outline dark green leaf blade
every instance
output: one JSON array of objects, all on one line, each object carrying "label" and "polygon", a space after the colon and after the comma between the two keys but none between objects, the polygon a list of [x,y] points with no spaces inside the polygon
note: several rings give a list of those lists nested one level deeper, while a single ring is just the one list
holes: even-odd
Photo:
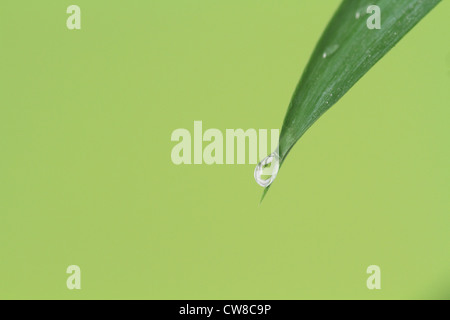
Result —
[{"label": "dark green leaf blade", "polygon": [[[343,0],[321,37],[305,69],[300,81],[295,90],[286,114],[281,131],[279,144],[280,166],[282,165],[292,147],[316,120],[332,106],[379,60],[409,31],[431,10],[441,1],[438,0]],[[366,12],[369,5],[378,5],[381,10],[381,29],[368,29],[366,22],[371,14]],[[261,201],[267,193],[270,186],[264,189]]]}]

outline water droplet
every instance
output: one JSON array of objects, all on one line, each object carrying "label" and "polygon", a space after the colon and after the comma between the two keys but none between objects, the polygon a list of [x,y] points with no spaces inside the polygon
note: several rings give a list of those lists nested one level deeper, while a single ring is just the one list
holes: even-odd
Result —
[{"label": "water droplet", "polygon": [[335,44],[333,45],[332,45],[326,48],[325,51],[322,56],[324,58],[326,58],[330,56],[334,53],[336,52],[339,47],[339,45]]},{"label": "water droplet", "polygon": [[265,187],[269,186],[275,179],[278,173],[279,168],[280,160],[279,156],[277,152],[273,152],[268,156],[261,161],[256,167],[254,172],[254,176],[255,180],[260,186]]},{"label": "water droplet", "polygon": [[358,19],[366,14],[367,14],[367,6],[364,6],[360,8],[356,11],[355,16],[355,18]]}]

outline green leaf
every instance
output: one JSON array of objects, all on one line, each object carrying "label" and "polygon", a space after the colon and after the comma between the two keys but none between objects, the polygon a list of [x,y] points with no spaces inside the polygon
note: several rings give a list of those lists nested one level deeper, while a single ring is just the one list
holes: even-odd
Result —
[{"label": "green leaf", "polygon": [[[280,167],[295,144],[314,122],[332,106],[378,61],[410,30],[432,9],[438,4],[441,0],[344,0],[336,12],[323,33],[306,67],[289,105],[281,130],[279,144]],[[367,12],[367,8],[372,5],[379,6],[381,13],[381,29],[369,29],[367,24],[374,11]],[[267,192],[270,186],[264,189],[261,202]]]}]

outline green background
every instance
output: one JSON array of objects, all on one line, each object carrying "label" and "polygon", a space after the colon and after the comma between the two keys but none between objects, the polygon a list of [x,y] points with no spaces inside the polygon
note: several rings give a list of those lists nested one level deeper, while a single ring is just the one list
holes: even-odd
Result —
[{"label": "green background", "polygon": [[[339,3],[335,1],[266,0],[88,1],[45,1],[1,1],[0,11],[0,298],[124,299],[246,299],[357,298],[361,299],[422,298],[450,298],[450,183],[449,158],[450,44],[446,36],[450,28],[450,1],[443,1],[307,132],[293,150],[263,203],[258,205],[262,190],[253,179],[254,165],[174,165],[171,160],[171,132],[179,127],[193,131],[193,120],[203,120],[203,128],[279,129],[292,93],[319,36]],[[66,28],[66,9],[72,3],[82,7],[82,30],[71,31]],[[66,289],[66,267],[72,264],[81,266],[81,291]],[[366,289],[366,268],[373,263],[381,268],[381,291]]]}]

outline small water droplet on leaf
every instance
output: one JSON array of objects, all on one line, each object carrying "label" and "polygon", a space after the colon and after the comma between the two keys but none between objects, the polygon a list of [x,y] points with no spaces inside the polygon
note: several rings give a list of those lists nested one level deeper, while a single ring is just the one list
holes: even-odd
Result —
[{"label": "small water droplet on leaf", "polygon": [[333,45],[331,45],[326,48],[322,56],[324,58],[326,58],[330,56],[338,50],[339,46],[340,45],[335,44]]}]

